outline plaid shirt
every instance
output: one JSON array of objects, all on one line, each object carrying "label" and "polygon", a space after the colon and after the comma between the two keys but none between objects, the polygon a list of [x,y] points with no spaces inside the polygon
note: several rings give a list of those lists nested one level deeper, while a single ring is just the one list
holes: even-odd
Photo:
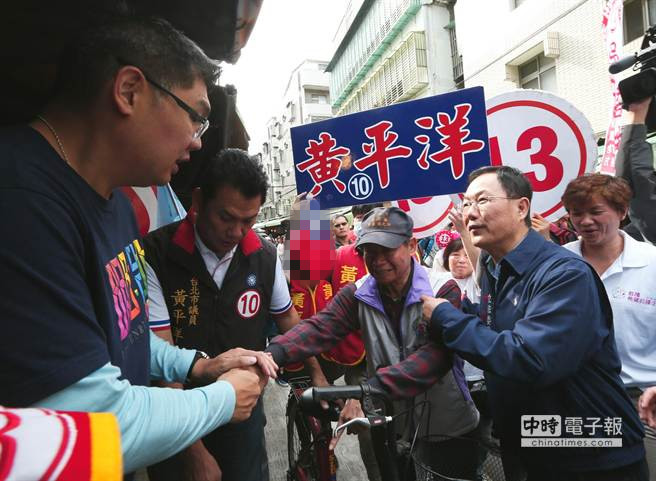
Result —
[{"label": "plaid shirt", "polygon": [[568,229],[563,229],[552,223],[550,223],[550,234],[557,242],[561,246],[570,242],[573,242],[579,239],[578,238],[577,233]]},{"label": "plaid shirt", "polygon": [[[355,296],[357,288],[355,284],[349,284],[339,291],[325,309],[305,320],[284,334],[275,338],[267,348],[278,365],[284,365],[290,362],[300,361],[308,357],[319,354],[329,349],[351,332],[360,329],[358,314],[358,301]],[[429,388],[452,368],[452,358],[445,348],[431,342],[427,342],[399,363],[377,369],[375,376],[367,381],[371,385],[384,388],[393,399],[413,397]],[[460,291],[455,281],[449,281],[440,290],[437,296],[446,298],[459,307],[460,303]]]}]

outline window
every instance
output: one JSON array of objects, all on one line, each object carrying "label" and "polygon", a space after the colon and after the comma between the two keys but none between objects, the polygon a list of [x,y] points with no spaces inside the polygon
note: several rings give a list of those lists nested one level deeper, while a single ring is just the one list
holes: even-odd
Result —
[{"label": "window", "polygon": [[305,99],[306,103],[323,104],[328,104],[328,96],[327,92],[321,91],[306,90],[305,95]]},{"label": "window", "polygon": [[624,42],[628,43],[643,36],[646,29],[651,25],[656,24],[656,0],[626,0],[624,3],[623,20],[624,26]]},{"label": "window", "polygon": [[520,87],[526,89],[539,89],[554,92],[557,90],[556,79],[555,59],[547,57],[542,52],[539,55],[518,67]]},{"label": "window", "polygon": [[329,116],[310,116],[309,121],[311,123],[312,123],[329,119],[332,118]]}]

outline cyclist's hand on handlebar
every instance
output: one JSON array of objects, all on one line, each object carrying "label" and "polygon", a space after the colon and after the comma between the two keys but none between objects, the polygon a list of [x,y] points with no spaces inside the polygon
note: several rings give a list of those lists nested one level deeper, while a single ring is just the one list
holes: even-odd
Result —
[{"label": "cyclist's hand on handlebar", "polygon": [[[322,370],[318,367],[317,363],[317,369],[313,370],[310,375],[312,384],[315,387],[327,387],[331,385],[326,378]],[[320,406],[326,411],[329,407],[329,403],[324,400],[320,400]],[[343,409],[343,401],[337,399],[336,403]]]},{"label": "cyclist's hand on handlebar", "polygon": [[[346,400],[346,402],[341,412],[337,426],[341,425],[355,418],[364,417],[364,413],[358,400],[352,399]],[[340,430],[339,434],[331,439],[329,449],[334,450],[344,431]],[[360,426],[349,426],[346,431],[350,434],[358,433],[367,429],[367,428]]]}]

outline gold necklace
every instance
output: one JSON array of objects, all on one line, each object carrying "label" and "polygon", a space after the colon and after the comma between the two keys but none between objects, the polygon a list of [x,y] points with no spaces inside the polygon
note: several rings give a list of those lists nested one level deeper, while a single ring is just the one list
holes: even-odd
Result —
[{"label": "gold necklace", "polygon": [[37,115],[36,118],[43,122],[51,132],[55,138],[62,154],[63,159],[65,160],[68,165],[70,165],[70,163],[67,156],[62,143],[57,133],[52,125],[41,115]]}]

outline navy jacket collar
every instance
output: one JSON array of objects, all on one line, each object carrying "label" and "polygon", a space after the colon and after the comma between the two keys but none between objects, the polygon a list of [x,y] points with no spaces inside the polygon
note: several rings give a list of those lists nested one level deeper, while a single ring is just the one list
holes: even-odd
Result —
[{"label": "navy jacket collar", "polygon": [[531,228],[528,233],[525,237],[514,249],[501,259],[501,262],[506,264],[514,270],[519,275],[523,275],[544,250],[544,244],[548,241]]}]

